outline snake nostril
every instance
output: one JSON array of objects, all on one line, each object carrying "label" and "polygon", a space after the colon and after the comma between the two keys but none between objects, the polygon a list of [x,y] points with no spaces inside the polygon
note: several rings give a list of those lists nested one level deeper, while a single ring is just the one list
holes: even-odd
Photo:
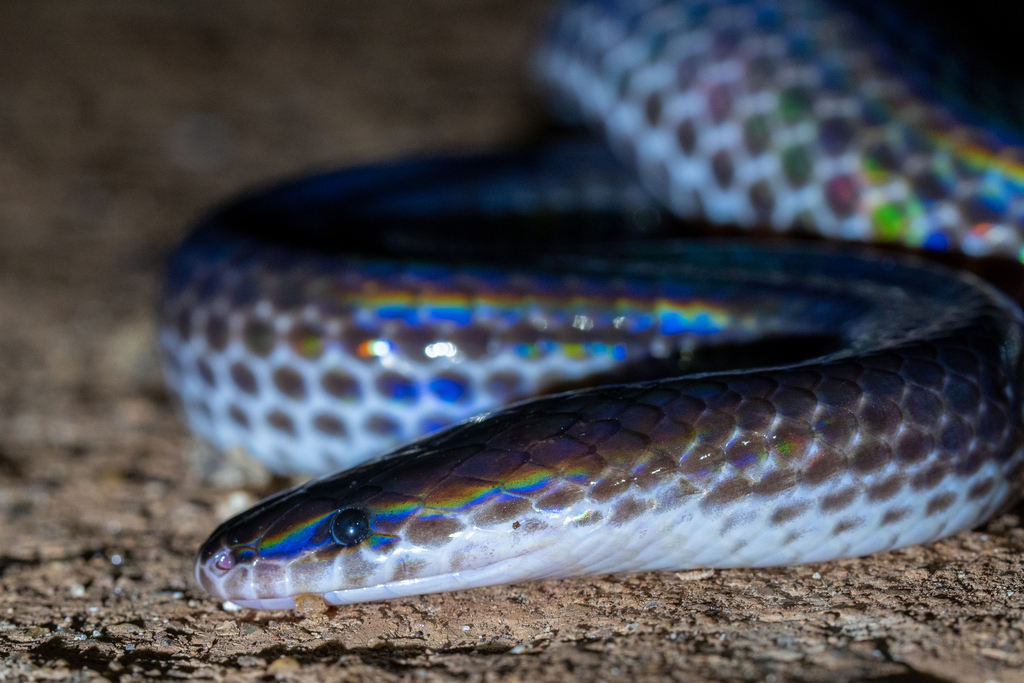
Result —
[{"label": "snake nostril", "polygon": [[214,556],[213,561],[213,566],[220,570],[225,572],[230,570],[235,566],[235,562],[231,552],[229,549],[224,549]]},{"label": "snake nostril", "polygon": [[347,508],[337,513],[331,527],[331,532],[334,539],[337,543],[345,547],[357,545],[369,535],[369,523],[366,515],[363,511],[352,508]]}]

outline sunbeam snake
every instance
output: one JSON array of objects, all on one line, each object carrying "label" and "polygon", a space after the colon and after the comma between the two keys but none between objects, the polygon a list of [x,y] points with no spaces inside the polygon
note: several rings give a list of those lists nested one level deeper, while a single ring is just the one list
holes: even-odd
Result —
[{"label": "sunbeam snake", "polygon": [[[605,144],[572,137],[511,154],[417,160],[327,173],[243,198],[207,219],[170,259],[162,305],[160,341],[166,376],[193,431],[220,448],[241,447],[277,472],[321,473],[346,468],[274,496],[221,525],[201,549],[195,575],[207,592],[252,608],[292,608],[297,595],[318,594],[333,605],[533,579],[645,570],[782,565],[860,555],[927,541],[976,525],[1017,497],[1022,471],[1022,312],[1010,299],[976,278],[917,260],[826,246],[680,242],[681,219],[773,229],[1018,259],[1024,242],[1024,150],[1013,133],[945,89],[942,80],[888,48],[861,11],[801,0],[570,0],[557,6],[533,59],[536,81],[556,115],[595,131]],[[704,371],[700,358],[740,347],[755,352],[748,369]]]}]

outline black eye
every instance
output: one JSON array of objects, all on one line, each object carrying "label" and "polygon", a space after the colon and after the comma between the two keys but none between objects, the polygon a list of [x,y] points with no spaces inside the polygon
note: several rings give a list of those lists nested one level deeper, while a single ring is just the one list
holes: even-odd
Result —
[{"label": "black eye", "polygon": [[364,540],[369,534],[369,522],[364,512],[358,509],[348,508],[338,512],[333,521],[331,530],[334,540],[339,544],[346,547],[353,546]]}]

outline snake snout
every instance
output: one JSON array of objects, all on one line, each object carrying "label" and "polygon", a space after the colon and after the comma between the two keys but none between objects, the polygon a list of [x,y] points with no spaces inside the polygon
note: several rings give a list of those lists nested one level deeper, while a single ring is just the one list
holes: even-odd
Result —
[{"label": "snake snout", "polygon": [[225,546],[223,539],[220,535],[216,535],[206,541],[201,548],[197,558],[195,569],[195,576],[198,584],[211,594],[220,597],[225,597],[223,589],[223,581],[236,566],[237,562],[229,548]]}]

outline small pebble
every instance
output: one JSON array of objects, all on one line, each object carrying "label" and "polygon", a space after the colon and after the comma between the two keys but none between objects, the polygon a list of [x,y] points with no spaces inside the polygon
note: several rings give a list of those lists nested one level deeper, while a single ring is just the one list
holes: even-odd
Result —
[{"label": "small pebble", "polygon": [[303,594],[295,597],[295,613],[307,616],[313,616],[322,614],[327,611],[328,606],[320,595],[316,594]]},{"label": "small pebble", "polygon": [[259,633],[263,630],[255,624],[249,623],[245,623],[240,628],[240,633],[244,636]]},{"label": "small pebble", "polygon": [[282,656],[269,665],[268,669],[268,673],[281,673],[293,671],[299,669],[300,665],[298,661],[292,657],[288,656]]},{"label": "small pebble", "polygon": [[675,572],[674,577],[681,581],[692,581],[703,580],[714,576],[714,569],[696,569],[682,572]]},{"label": "small pebble", "polygon": [[236,612],[241,611],[243,607],[234,603],[230,601],[224,601],[221,606],[224,611],[232,612]]}]

